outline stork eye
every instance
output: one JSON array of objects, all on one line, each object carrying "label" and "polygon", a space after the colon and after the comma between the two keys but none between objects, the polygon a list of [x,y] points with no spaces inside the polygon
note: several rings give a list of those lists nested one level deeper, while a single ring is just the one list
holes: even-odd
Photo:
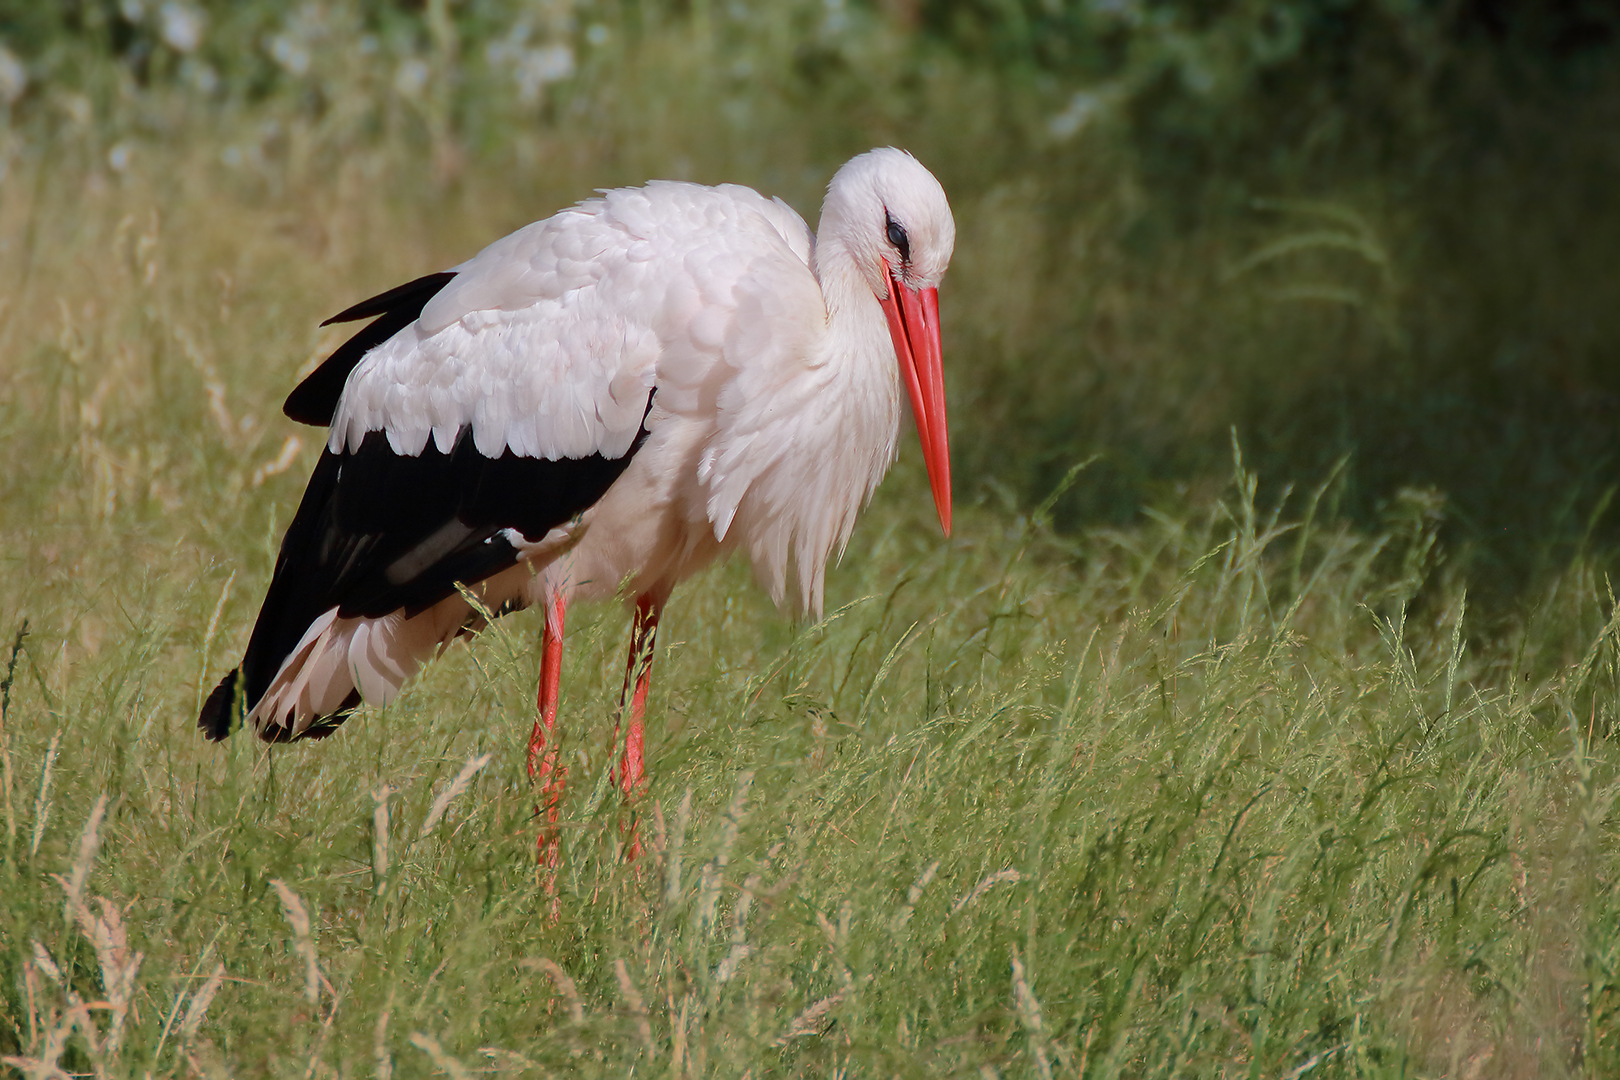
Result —
[{"label": "stork eye", "polygon": [[886,212],[886,231],[888,240],[899,253],[903,262],[909,262],[910,257],[909,240],[904,228]]}]

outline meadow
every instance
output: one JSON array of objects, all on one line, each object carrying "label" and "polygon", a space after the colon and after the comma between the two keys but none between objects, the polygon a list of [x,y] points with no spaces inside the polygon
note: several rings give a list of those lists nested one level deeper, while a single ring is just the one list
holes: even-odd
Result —
[{"label": "meadow", "polygon": [[[748,25],[718,9],[534,4],[532,37],[487,30],[496,4],[428,4],[417,13],[421,71],[359,46],[370,8],[309,4],[328,21],[266,31],[274,5],[210,6],[206,44],[185,49],[158,9],[85,29],[35,25],[38,47],[0,136],[0,794],[0,1055],[17,1076],[1124,1077],[1604,1077],[1620,1074],[1619,613],[1612,588],[1611,443],[1587,421],[1610,399],[1596,252],[1616,223],[1584,203],[1531,237],[1481,215],[1469,274],[1439,258],[1409,195],[1376,161],[1326,191],[1310,161],[1272,176],[1273,202],[1221,216],[1222,189],[1178,201],[1122,118],[1063,134],[1071,93],[976,62],[960,36],[917,52],[903,6],[857,7],[836,27],[817,4]],[[815,219],[821,187],[846,154],[889,141],[913,147],[951,192],[962,236],[941,300],[960,476],[955,534],[941,538],[912,437],[829,580],[826,618],[796,625],[775,612],[738,563],[689,581],[670,604],[656,656],[645,801],[624,808],[606,777],[629,618],[617,607],[572,611],[560,724],[571,769],[555,893],[535,870],[536,803],[522,764],[538,670],[539,618],[520,612],[449,652],[388,709],[364,709],[329,740],[268,749],[245,735],[206,744],[192,726],[202,696],[238,657],[322,434],[280,416],[285,392],[344,336],[317,324],[356,299],[463,258],[503,232],[609,184],[665,175],[756,183]],[[1534,266],[1511,364],[1462,359],[1492,327],[1507,278]],[[571,73],[542,78],[485,41],[533,52],[567,38]],[[1563,161],[1606,161],[1613,139],[1562,147]],[[1458,217],[1523,180],[1492,173]],[[649,850],[635,863],[621,857],[632,819]],[[1457,420],[1455,395],[1473,392],[1483,419]],[[236,32],[260,67],[223,57]],[[1607,97],[1567,122],[1598,128]]]}]

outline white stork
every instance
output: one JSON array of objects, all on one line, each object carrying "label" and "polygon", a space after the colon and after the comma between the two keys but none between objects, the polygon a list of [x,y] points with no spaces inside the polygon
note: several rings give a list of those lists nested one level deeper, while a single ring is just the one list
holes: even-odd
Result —
[{"label": "white stork", "polygon": [[827,559],[847,543],[857,514],[895,458],[904,386],[917,427],[941,524],[948,535],[952,502],[936,289],[953,251],[955,226],[940,183],[907,152],[879,148],[849,160],[830,181],[817,234],[785,203],[745,188],[660,181],[606,192],[502,238],[459,267],[423,277],[347,309],[329,323],[375,317],[290,394],[284,409],[293,420],[330,427],[329,439],[288,530],[243,661],[207,698],[198,725],[210,739],[224,739],[243,713],[262,739],[275,742],[329,735],[362,700],[385,705],[425,661],[484,622],[463,588],[494,613],[545,605],[538,711],[527,758],[554,823],[563,776],[554,741],[565,609],[573,600],[631,596],[636,611],[625,686],[629,721],[613,779],[630,796],[644,782],[643,721],[654,629],[676,582],[739,547],[776,603],[819,614]]}]

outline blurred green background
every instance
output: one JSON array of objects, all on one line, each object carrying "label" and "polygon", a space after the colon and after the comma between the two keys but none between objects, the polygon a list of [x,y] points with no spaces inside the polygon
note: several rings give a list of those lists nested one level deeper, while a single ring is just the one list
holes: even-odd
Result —
[{"label": "blurred green background", "polygon": [[[414,210],[425,230],[475,211],[508,228],[596,188],[659,176],[749,183],[788,198],[813,222],[826,176],[846,156],[877,143],[909,147],[942,178],[963,231],[944,306],[960,497],[1038,503],[1076,462],[1098,456],[1055,507],[1060,527],[1129,523],[1152,505],[1178,503],[1229,477],[1233,433],[1272,497],[1291,484],[1315,486],[1344,458],[1332,512],[1373,530],[1409,516],[1439,521],[1446,560],[1484,603],[1507,604],[1583,547],[1605,549],[1620,533],[1613,507],[1620,369],[1611,359],[1620,313],[1611,261],[1620,247],[1620,14],[1598,0],[1307,0],[1216,2],[1113,0],[810,0],[304,2],[0,0],[0,98],[6,111],[0,184],[28,186],[66,165],[111,177],[160,160],[178,143],[210,147],[183,167],[276,200],[317,191],[356,161],[375,198]],[[443,256],[465,257],[464,231]]]}]

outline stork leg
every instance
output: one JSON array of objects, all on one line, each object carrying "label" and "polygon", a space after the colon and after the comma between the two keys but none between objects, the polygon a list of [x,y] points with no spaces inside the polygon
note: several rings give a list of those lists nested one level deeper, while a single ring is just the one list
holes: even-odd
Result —
[{"label": "stork leg", "polygon": [[545,820],[537,842],[540,867],[554,874],[559,858],[558,824],[560,813],[560,802],[567,770],[560,762],[560,747],[554,734],[558,708],[566,598],[559,592],[548,603],[543,631],[539,686],[537,696],[537,717],[528,742],[527,767],[531,784],[538,787],[542,804],[536,807],[537,816],[543,815]]},{"label": "stork leg", "polygon": [[[628,803],[633,803],[645,786],[644,734],[644,715],[649,690],[656,630],[664,598],[647,592],[637,599],[631,642],[620,706],[621,719],[615,730],[614,749],[618,750],[618,737],[621,726],[625,731],[625,739],[614,777]],[[640,855],[641,845],[633,817],[628,829],[625,853],[627,859],[634,860]]]}]

